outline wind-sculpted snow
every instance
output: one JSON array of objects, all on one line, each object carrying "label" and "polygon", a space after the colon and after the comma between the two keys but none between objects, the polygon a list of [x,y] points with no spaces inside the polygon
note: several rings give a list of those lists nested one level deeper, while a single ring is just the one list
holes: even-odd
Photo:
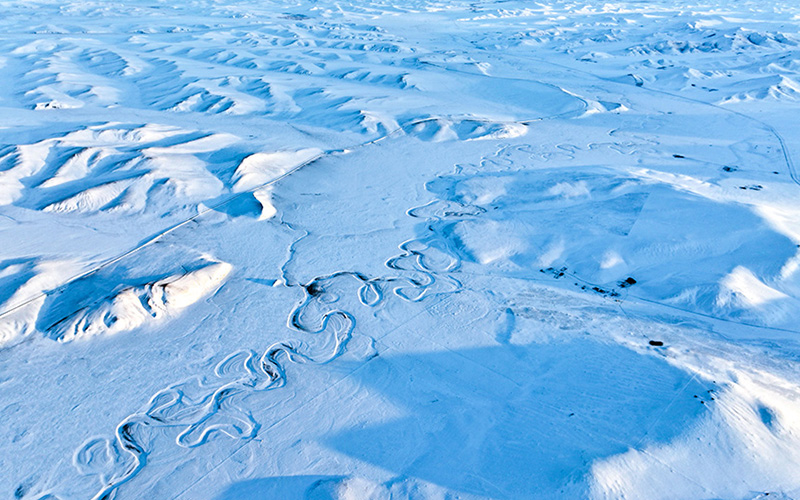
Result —
[{"label": "wind-sculpted snow", "polygon": [[[41,40],[6,43],[14,67],[20,71],[15,90],[24,106],[37,111],[121,107],[171,113],[254,115],[292,123],[374,136],[395,129],[398,123],[406,123],[431,114],[479,114],[509,117],[509,113],[531,108],[517,98],[539,97],[533,111],[519,118],[537,118],[539,110],[563,105],[552,90],[543,88],[537,95],[531,89],[541,83],[529,81],[523,95],[512,80],[501,86],[478,71],[457,81],[442,78],[442,69],[420,57],[412,41],[374,25],[330,22],[314,23],[282,18],[260,25],[233,22],[223,30],[172,29],[167,38],[156,33],[134,35],[116,34],[120,42],[112,47],[89,35],[50,42]],[[486,88],[486,92],[459,92],[459,88],[477,90],[478,85]],[[393,105],[399,98],[411,104],[400,109]],[[513,108],[507,105],[510,97],[516,101]]]},{"label": "wind-sculpted snow", "polygon": [[[705,9],[688,9],[676,2],[653,2],[633,8],[621,4],[587,5],[578,8],[569,2],[553,2],[533,7],[514,2],[501,5],[484,4],[476,8],[476,12],[462,20],[477,23],[495,20],[509,30],[481,42],[483,47],[500,47],[521,58],[531,58],[531,50],[550,52],[562,63],[591,72],[596,71],[608,78],[630,78],[630,82],[684,95],[707,102],[722,103],[769,100],[793,101],[797,99],[797,63],[796,50],[800,37],[796,26],[763,18],[759,4],[739,4],[738,17],[732,19],[725,3],[708,5]],[[571,22],[547,28],[528,26],[530,20],[559,14],[570,17]],[[784,4],[779,7],[785,19],[797,15],[796,6]],[[619,68],[616,75],[602,68],[611,67]]]},{"label": "wind-sculpted snow", "polygon": [[234,158],[239,154],[230,148],[238,139],[228,134],[205,134],[167,126],[152,125],[134,126],[111,123],[73,131],[62,136],[16,146],[0,158],[4,165],[2,204],[15,204],[26,208],[63,213],[132,212],[163,210],[169,212],[191,203],[221,195],[224,191],[224,183],[212,173],[202,156],[210,153],[228,150],[228,155]]}]

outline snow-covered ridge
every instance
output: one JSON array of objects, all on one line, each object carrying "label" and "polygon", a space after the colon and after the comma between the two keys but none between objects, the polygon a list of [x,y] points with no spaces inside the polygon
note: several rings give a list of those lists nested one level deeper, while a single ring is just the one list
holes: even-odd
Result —
[{"label": "snow-covered ridge", "polygon": [[135,329],[152,321],[158,321],[175,315],[217,289],[231,271],[230,263],[212,263],[181,275],[168,277],[136,287],[125,288],[105,297],[98,302],[78,310],[67,317],[59,320],[47,329],[48,335],[61,342],[66,342],[101,335],[111,335]]}]

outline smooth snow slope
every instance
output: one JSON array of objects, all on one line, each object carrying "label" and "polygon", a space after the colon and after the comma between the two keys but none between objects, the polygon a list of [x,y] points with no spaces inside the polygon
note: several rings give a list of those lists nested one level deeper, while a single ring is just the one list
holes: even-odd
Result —
[{"label": "smooth snow slope", "polygon": [[787,1],[461,2],[163,2],[0,2],[0,497],[23,499],[712,499],[800,498],[800,176],[793,161],[800,152],[800,8]]}]

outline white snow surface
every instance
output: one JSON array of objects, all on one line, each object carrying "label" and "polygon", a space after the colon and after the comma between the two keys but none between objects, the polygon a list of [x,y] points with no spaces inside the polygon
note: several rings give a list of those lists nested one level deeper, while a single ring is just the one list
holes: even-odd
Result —
[{"label": "white snow surface", "polygon": [[320,0],[167,1],[0,0],[0,350],[0,499],[366,500],[525,499],[800,499],[800,173],[800,4],[787,0],[454,1]]}]

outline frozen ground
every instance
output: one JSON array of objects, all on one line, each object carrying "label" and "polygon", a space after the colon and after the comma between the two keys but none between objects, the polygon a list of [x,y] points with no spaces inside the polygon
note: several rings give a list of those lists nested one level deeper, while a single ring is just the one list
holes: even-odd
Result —
[{"label": "frozen ground", "polygon": [[0,497],[22,499],[397,500],[416,499],[800,499],[800,177],[793,162],[800,154],[800,7],[787,0],[668,0],[604,2],[446,1],[188,2],[0,1],[0,481]]}]

